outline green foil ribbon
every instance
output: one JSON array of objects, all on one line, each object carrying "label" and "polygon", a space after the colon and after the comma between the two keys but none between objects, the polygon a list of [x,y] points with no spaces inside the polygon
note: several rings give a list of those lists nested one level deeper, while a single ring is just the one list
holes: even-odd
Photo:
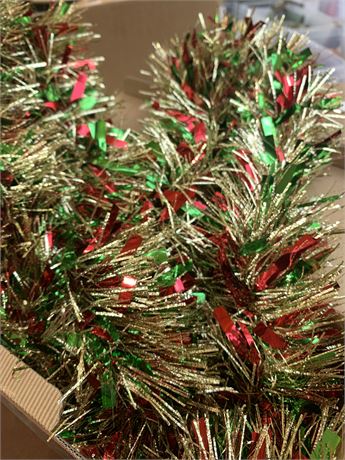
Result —
[{"label": "green foil ribbon", "polygon": [[261,118],[261,125],[265,136],[276,136],[276,131],[274,123],[272,117],[268,116],[266,116]]},{"label": "green foil ribbon", "polygon": [[162,263],[167,261],[168,259],[168,257],[166,249],[162,248],[163,249],[159,249],[153,250],[146,254],[147,257],[152,258],[156,264],[162,264]]},{"label": "green foil ribbon", "polygon": [[322,437],[313,451],[310,456],[311,460],[330,460],[334,457],[337,448],[341,440],[340,436],[335,432],[327,428],[324,432]]},{"label": "green foil ribbon", "polygon": [[88,95],[84,96],[79,102],[80,109],[84,111],[92,109],[96,104],[97,103],[97,99],[95,95],[97,93],[93,91],[93,92]]},{"label": "green foil ribbon", "polygon": [[342,102],[342,97],[340,96],[332,98],[324,99],[322,99],[317,105],[316,103],[316,108],[324,109],[328,110],[332,110],[336,109],[340,107]]},{"label": "green foil ribbon", "polygon": [[197,217],[201,217],[205,214],[202,211],[195,206],[189,203],[186,203],[181,209],[189,215],[189,216],[199,218]]},{"label": "green foil ribbon", "polygon": [[106,152],[107,148],[106,137],[106,125],[104,120],[97,120],[97,122],[92,122],[88,123],[88,127],[90,131],[91,137],[96,140],[99,148],[104,152]]},{"label": "green foil ribbon", "polygon": [[56,102],[60,100],[60,96],[56,87],[51,84],[49,84],[47,88],[44,92],[44,95],[47,100],[51,102]]},{"label": "green foil ribbon", "polygon": [[193,292],[192,295],[197,298],[197,304],[201,304],[205,302],[206,298],[206,296],[204,292]]},{"label": "green foil ribbon", "polygon": [[240,252],[241,255],[246,256],[254,254],[257,254],[263,251],[267,248],[268,244],[267,238],[263,237],[263,238],[244,244],[241,249]]},{"label": "green foil ribbon", "polygon": [[98,120],[96,123],[96,130],[95,137],[96,137],[99,148],[104,152],[106,152],[107,148],[106,137],[106,125],[104,120]]},{"label": "green foil ribbon", "polygon": [[109,129],[109,133],[115,134],[114,135],[117,139],[124,140],[125,136],[125,132],[122,129],[114,127],[112,127]]},{"label": "green foil ribbon", "polygon": [[101,395],[102,407],[105,409],[113,409],[116,405],[116,392],[115,383],[112,376],[110,371],[107,371],[102,374],[101,385]]},{"label": "green foil ribbon", "polygon": [[305,169],[304,165],[298,164],[291,164],[286,168],[284,173],[281,179],[278,183],[276,187],[276,192],[280,194],[284,192],[287,186],[291,184],[294,184],[303,173]]},{"label": "green foil ribbon", "polygon": [[[138,174],[141,170],[141,166],[138,164],[136,164],[132,166],[123,166],[114,161],[109,161],[108,159],[98,156],[100,157],[95,158],[94,160],[94,164],[103,168],[110,172],[113,172],[122,174],[130,176]],[[127,189],[124,185],[122,188]],[[120,186],[116,187],[120,190]],[[127,188],[130,189],[131,185]],[[114,196],[118,196],[116,195],[114,194]]]},{"label": "green foil ribbon", "polygon": [[173,285],[178,277],[185,273],[190,271],[191,270],[193,265],[192,261],[188,260],[185,264],[178,264],[172,269],[166,273],[163,274],[157,278],[157,281],[160,286],[164,287],[168,287]]},{"label": "green foil ribbon", "polygon": [[194,138],[192,134],[183,126],[183,124],[173,119],[165,119],[161,121],[161,123],[162,127],[166,129],[166,130],[177,131],[182,135],[183,139],[192,144],[194,144]]},{"label": "green foil ribbon", "polygon": [[292,69],[295,70],[302,66],[305,62],[312,54],[311,50],[308,48],[306,48],[299,53],[300,54],[295,54],[293,53],[289,50],[291,54],[293,54],[296,59],[294,63],[292,65]]},{"label": "green foil ribbon", "polygon": [[271,53],[267,60],[271,65],[272,66],[272,70],[275,71],[276,69],[281,67],[281,56],[276,53]]},{"label": "green foil ribbon", "polygon": [[285,285],[289,285],[294,284],[299,280],[306,274],[309,273],[313,270],[313,266],[308,262],[303,260],[299,260],[301,261],[298,261],[293,270],[288,273],[282,280],[280,284]]}]

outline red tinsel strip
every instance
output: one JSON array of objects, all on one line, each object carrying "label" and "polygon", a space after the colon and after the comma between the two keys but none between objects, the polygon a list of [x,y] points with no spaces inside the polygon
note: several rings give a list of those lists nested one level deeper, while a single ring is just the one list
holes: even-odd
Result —
[{"label": "red tinsel strip", "polygon": [[227,257],[225,247],[221,247],[218,252],[218,258],[223,275],[226,286],[235,302],[237,307],[244,307],[248,306],[252,302],[253,298],[252,292],[250,290],[242,281],[238,279],[234,273]]},{"label": "red tinsel strip", "polygon": [[81,72],[78,77],[77,81],[74,86],[70,99],[70,102],[73,102],[82,98],[83,98],[86,86],[86,84],[88,76],[83,72]]},{"label": "red tinsel strip", "polygon": [[[205,451],[207,455],[208,451],[209,453],[209,447],[207,435],[207,430],[206,423],[204,418],[200,418],[197,422],[195,419],[192,423],[192,427],[193,431],[196,441],[200,448],[200,460],[207,460],[207,456],[205,456]],[[200,436],[201,438],[201,443],[200,440]],[[198,429],[196,428],[198,425]],[[199,436],[198,434],[199,431]]]},{"label": "red tinsel strip", "polygon": [[274,263],[264,272],[257,278],[256,285],[257,290],[260,291],[264,290],[286,270],[291,268],[292,266],[299,258],[305,251],[318,244],[319,244],[320,240],[315,238],[310,235],[303,235],[294,245],[284,250],[282,254],[275,263]]},{"label": "red tinsel strip", "polygon": [[131,251],[136,251],[142,243],[143,239],[140,235],[132,235],[127,241],[125,245],[122,249],[120,253],[122,254]]},{"label": "red tinsel strip", "polygon": [[277,334],[269,327],[262,322],[261,322],[254,328],[254,333],[262,339],[265,343],[269,344],[272,348],[281,350],[285,350],[287,348],[288,344],[282,337]]},{"label": "red tinsel strip", "polygon": [[228,313],[224,307],[216,307],[213,312],[213,314],[218,323],[225,334],[228,340],[237,348],[241,347],[241,342],[242,342],[241,338],[240,333],[237,329],[234,323],[231,319]]}]

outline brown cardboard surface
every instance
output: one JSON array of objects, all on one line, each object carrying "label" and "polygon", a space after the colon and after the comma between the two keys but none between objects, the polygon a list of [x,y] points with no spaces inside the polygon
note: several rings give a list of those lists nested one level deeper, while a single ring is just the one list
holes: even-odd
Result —
[{"label": "brown cardboard surface", "polygon": [[27,423],[28,419],[19,411],[14,409],[13,405],[4,397],[1,400],[1,442],[0,457],[2,460],[9,459],[63,459],[72,458],[66,451],[61,448],[53,441],[47,442],[47,433],[41,430],[38,426]]},{"label": "brown cardboard surface", "polygon": [[[314,179],[308,190],[307,196],[311,198],[319,196],[322,194],[327,195],[333,195],[342,194],[345,189],[345,170],[335,166],[331,166],[326,169],[322,175]],[[344,228],[345,220],[345,213],[344,209],[345,203],[345,199],[343,198],[338,202],[334,204],[334,209],[325,216],[325,219],[328,223],[333,224],[340,221],[340,228]],[[332,243],[338,244],[332,256],[335,266],[344,260],[345,238],[345,234],[337,234]],[[339,280],[340,290],[340,295],[345,296],[345,273],[343,272]],[[340,310],[345,313],[345,304],[344,301],[339,309]]]},{"label": "brown cardboard surface", "polygon": [[79,5],[86,7],[83,15],[85,20],[93,24],[95,31],[103,37],[91,45],[92,52],[98,56],[104,56],[106,62],[99,64],[108,94],[125,90],[125,80],[129,78],[138,78],[142,69],[147,68],[147,59],[152,50],[152,42],[168,43],[173,35],[181,35],[192,28],[201,12],[205,17],[216,13],[219,2],[215,0],[172,0],[156,1],[152,0],[122,1],[98,1],[82,0]]},{"label": "brown cardboard surface", "polygon": [[31,369],[25,366],[23,362],[12,354],[4,347],[0,345],[0,386],[1,408],[1,459],[62,458],[73,458],[62,446],[59,440],[54,438],[48,443],[47,441],[53,429],[59,421],[61,409],[60,399],[61,395],[60,391]]},{"label": "brown cardboard surface", "polygon": [[[342,125],[342,151],[340,155],[334,160],[334,164],[339,167],[344,169],[345,165],[345,115],[344,118],[343,118],[339,120]],[[338,90],[342,92],[343,101],[345,101],[345,75],[343,75],[343,81],[338,83],[337,86]]]},{"label": "brown cardboard surface", "polygon": [[0,393],[23,412],[31,417],[33,422],[40,426],[49,433],[59,420],[61,409],[61,404],[59,401],[61,394],[57,388],[47,382],[40,376],[30,368],[25,366],[22,362],[1,345],[0,348]]},{"label": "brown cardboard surface", "polygon": [[143,126],[143,121],[142,121],[147,114],[147,110],[145,108],[145,104],[146,104],[144,100],[129,94],[122,92],[117,94],[117,104],[115,109],[112,115],[112,119],[115,126],[125,130],[129,128],[135,130],[141,130]]}]

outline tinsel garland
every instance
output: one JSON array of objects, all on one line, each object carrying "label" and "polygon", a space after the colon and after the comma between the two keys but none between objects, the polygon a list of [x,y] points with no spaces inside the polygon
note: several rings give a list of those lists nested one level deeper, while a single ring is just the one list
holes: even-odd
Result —
[{"label": "tinsel garland", "polygon": [[12,0],[1,0],[2,143],[1,148],[2,228],[2,343],[63,392],[64,410],[56,432],[88,458],[282,459],[335,459],[343,417],[343,316],[337,313],[339,264],[330,258],[339,230],[323,217],[337,206],[337,196],[307,198],[307,187],[330,163],[339,146],[341,96],[336,91],[329,75],[318,68],[303,36],[286,37],[281,21],[253,24],[252,20],[217,19],[208,27],[201,16],[198,27],[166,50],[157,45],[150,64],[153,81],[152,108],[142,133],[124,132],[110,123],[114,100],[105,96],[95,60],[86,55],[85,44],[95,36],[68,4],[56,3],[44,14],[35,13],[28,4]]}]

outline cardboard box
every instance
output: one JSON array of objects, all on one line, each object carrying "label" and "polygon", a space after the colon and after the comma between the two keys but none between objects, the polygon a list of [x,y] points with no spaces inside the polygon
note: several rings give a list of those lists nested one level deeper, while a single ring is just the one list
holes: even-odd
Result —
[{"label": "cardboard box", "polygon": [[0,384],[2,433],[1,452],[1,459],[27,459],[52,458],[56,459],[73,458],[73,453],[56,438],[49,442],[47,440],[60,418],[61,406],[59,400],[62,395],[58,389],[49,383],[33,370],[25,366],[23,362],[12,354],[4,347],[0,345]]}]

